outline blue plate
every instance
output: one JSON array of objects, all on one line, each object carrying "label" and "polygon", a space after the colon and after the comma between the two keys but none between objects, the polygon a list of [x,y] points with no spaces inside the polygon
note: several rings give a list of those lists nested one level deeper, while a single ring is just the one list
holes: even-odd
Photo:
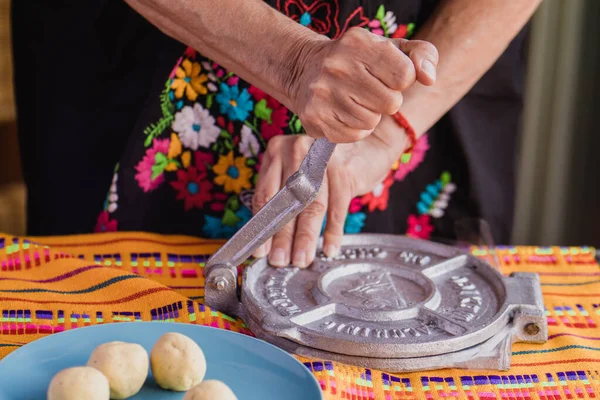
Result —
[{"label": "blue plate", "polygon": [[[134,322],[130,323],[116,323],[80,328],[49,336],[26,345],[10,354],[0,362],[0,400],[14,400],[45,399],[47,388],[52,377],[61,370],[69,367],[85,365],[93,349],[100,344],[112,341],[121,341],[139,343],[149,352],[160,336],[168,332],[177,332],[185,335],[196,341],[203,350],[207,361],[207,373],[205,379],[217,379],[227,383],[240,400],[284,399],[289,400],[322,400],[323,396],[317,381],[307,368],[287,353],[263,341],[244,335],[219,329],[195,325],[175,323]],[[161,390],[150,375],[142,390],[130,399],[182,399],[184,394]]]}]

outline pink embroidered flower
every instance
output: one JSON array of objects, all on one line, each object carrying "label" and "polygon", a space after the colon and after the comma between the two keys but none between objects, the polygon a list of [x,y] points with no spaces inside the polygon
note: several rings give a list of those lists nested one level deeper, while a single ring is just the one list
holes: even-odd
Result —
[{"label": "pink embroidered flower", "polygon": [[198,170],[192,166],[186,170],[180,169],[177,172],[177,181],[170,182],[170,184],[178,193],[176,198],[179,200],[184,200],[184,205],[185,211],[187,211],[194,207],[198,208],[202,208],[206,202],[211,201],[212,197],[210,191],[214,185],[210,181],[206,180],[207,174]]},{"label": "pink embroidered flower", "polygon": [[161,185],[164,180],[164,175],[163,173],[165,165],[162,170],[155,168],[161,166],[157,165],[157,160],[162,158],[156,156],[160,153],[165,160],[169,149],[169,139],[154,139],[152,147],[148,149],[142,160],[134,167],[137,172],[135,178],[141,188],[146,192],[152,191]]},{"label": "pink embroidered flower", "polygon": [[232,76],[227,80],[227,84],[231,86],[234,86],[238,84],[239,82],[239,77],[236,76]]},{"label": "pink embroidered flower", "polygon": [[357,198],[353,198],[350,204],[349,209],[349,213],[353,214],[359,212],[361,209],[362,208],[361,199],[360,197],[355,197]]},{"label": "pink embroidered flower", "polygon": [[377,35],[384,36],[384,31],[383,29],[380,21],[376,19],[373,20],[368,23],[368,27],[369,27],[371,32]]},{"label": "pink embroidered flower", "polygon": [[378,209],[382,211],[387,209],[389,196],[389,189],[394,181],[390,173],[387,177],[370,192],[365,195],[361,198],[361,205],[367,205],[370,213]]},{"label": "pink embroidered flower", "polygon": [[99,233],[104,232],[116,232],[118,225],[117,220],[110,220],[110,216],[108,211],[103,211],[98,217],[96,226],[95,227],[95,232]]},{"label": "pink embroidered flower", "polygon": [[410,154],[410,158],[407,162],[399,161],[397,170],[395,171],[394,178],[397,181],[401,181],[411,172],[422,162],[429,147],[427,135],[426,133],[417,140],[417,141]]},{"label": "pink embroidered flower", "polygon": [[419,216],[409,215],[407,223],[408,227],[406,235],[415,238],[428,240],[429,239],[434,229],[430,222],[430,216],[425,214]]}]

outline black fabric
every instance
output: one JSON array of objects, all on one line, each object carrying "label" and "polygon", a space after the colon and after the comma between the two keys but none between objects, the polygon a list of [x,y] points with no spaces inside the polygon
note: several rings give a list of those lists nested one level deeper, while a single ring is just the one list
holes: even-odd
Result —
[{"label": "black fabric", "polygon": [[[200,216],[192,218],[167,200],[164,188],[156,191],[150,200],[135,184],[135,164],[144,152],[142,130],[159,116],[157,99],[173,66],[184,50],[184,46],[167,37],[120,1],[81,2],[77,1],[48,2],[40,0],[13,2],[13,30],[17,111],[24,173],[29,192],[28,205],[28,235],[50,235],[89,232],[93,229],[111,183],[115,163],[121,162],[119,229],[199,235]],[[364,231],[401,234],[407,231],[407,216],[413,212],[426,185],[438,180],[442,171],[450,171],[457,189],[443,218],[433,219],[434,236],[454,237],[454,221],[469,217],[480,217],[490,222],[496,243],[508,243],[512,223],[516,143],[522,106],[524,66],[524,48],[527,32],[523,31],[486,75],[428,134],[430,148],[422,165],[391,187],[388,210],[369,213]],[[353,10],[361,4],[367,16],[372,18],[381,2],[404,21],[424,22],[433,11],[436,0],[382,1],[341,1],[340,10]],[[341,15],[341,26],[347,16]]]}]

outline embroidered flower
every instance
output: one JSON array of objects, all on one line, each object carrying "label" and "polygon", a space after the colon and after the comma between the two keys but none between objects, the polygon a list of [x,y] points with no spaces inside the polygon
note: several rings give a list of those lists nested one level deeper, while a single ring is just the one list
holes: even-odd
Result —
[{"label": "embroidered flower", "polygon": [[278,9],[292,19],[318,33],[335,38],[339,32],[338,12],[337,2],[332,2],[328,0],[318,0],[306,3],[304,0],[278,0]]},{"label": "embroidered flower", "polygon": [[427,134],[423,134],[417,141],[409,154],[404,154],[398,162],[396,171],[394,174],[394,179],[397,181],[401,181],[411,172],[422,162],[429,147]]},{"label": "embroidered flower", "polygon": [[135,178],[141,188],[146,192],[152,191],[162,184],[164,180],[163,172],[168,163],[166,154],[168,153],[169,145],[169,139],[153,139],[153,143],[152,147],[147,149],[143,159],[136,165],[135,169],[137,172]]},{"label": "embroidered flower", "polygon": [[234,213],[234,217],[236,221],[234,224],[228,224],[224,223],[225,216],[222,220],[213,216],[205,215],[205,223],[202,229],[204,236],[215,239],[228,239],[233,236],[233,234],[249,221],[252,216],[251,211],[243,205],[241,205],[237,212]]},{"label": "embroidered flower", "polygon": [[362,207],[361,200],[360,196],[352,199],[350,204],[349,207],[349,213],[356,213],[360,211]]},{"label": "embroidered flower", "polygon": [[183,145],[193,150],[197,150],[199,146],[207,148],[216,141],[220,134],[220,129],[216,126],[214,117],[210,115],[209,111],[203,108],[199,103],[195,103],[193,107],[185,106],[181,111],[176,114],[172,127],[175,131],[179,133],[179,137]]},{"label": "embroidered flower", "polygon": [[239,85],[229,86],[225,83],[221,83],[219,92],[216,96],[216,100],[220,106],[220,112],[227,115],[231,120],[244,121],[253,109],[253,103],[247,89],[243,89],[240,93]]},{"label": "embroidered flower", "polygon": [[175,97],[179,99],[182,97],[185,91],[187,99],[191,101],[195,101],[200,93],[203,95],[207,94],[207,88],[202,84],[209,80],[206,74],[201,74],[202,69],[201,65],[197,62],[192,63],[189,59],[185,59],[180,66],[176,68],[175,74],[176,78],[172,82],[171,87],[175,92]]},{"label": "embroidered flower", "polygon": [[259,154],[260,150],[260,145],[258,140],[251,130],[248,126],[244,125],[241,129],[241,140],[239,144],[239,152],[247,158],[255,157]]},{"label": "embroidered flower", "polygon": [[384,31],[380,21],[376,19],[370,21],[368,25],[369,28],[372,33],[377,35],[384,36]]},{"label": "embroidered flower", "polygon": [[430,215],[423,215],[417,216],[410,214],[407,222],[408,228],[406,234],[411,237],[415,238],[424,239],[429,239],[431,234],[434,229],[430,222]]},{"label": "embroidered flower", "polygon": [[366,214],[362,212],[348,214],[345,221],[344,232],[349,234],[353,234],[360,233],[363,227],[366,218]]},{"label": "embroidered flower", "polygon": [[[268,95],[261,90],[253,86],[251,86],[248,90],[253,97],[257,102],[255,109],[255,114],[259,117],[263,119],[260,129],[260,133],[264,140],[268,142],[273,136],[282,135],[289,122],[289,113],[286,107],[282,105],[279,101]],[[264,110],[260,110],[259,107],[262,103],[265,105]]]},{"label": "embroidered flower", "polygon": [[368,205],[369,212],[373,212],[374,210],[378,209],[382,211],[387,209],[389,196],[389,189],[393,183],[393,179],[390,172],[384,181],[380,183],[369,193],[361,197],[361,205]]},{"label": "embroidered flower", "polygon": [[396,22],[396,18],[395,14],[391,11],[387,11],[384,18],[384,22],[387,29],[387,35],[390,36],[394,34],[397,30],[398,26]]},{"label": "embroidered flower", "polygon": [[201,151],[196,151],[194,154],[194,160],[196,169],[201,172],[205,172],[209,170],[214,162],[214,158],[212,153]]},{"label": "embroidered flower", "polygon": [[250,182],[250,179],[253,173],[251,168],[246,166],[246,157],[234,157],[233,152],[229,152],[226,156],[221,155],[218,162],[213,167],[213,172],[217,175],[214,180],[216,184],[223,186],[226,193],[230,193],[233,192],[239,194],[244,189],[250,189],[252,186]]},{"label": "embroidered flower", "polygon": [[193,165],[186,170],[181,169],[177,171],[177,181],[170,182],[170,184],[178,193],[176,199],[180,200],[184,200],[184,205],[185,211],[187,211],[194,207],[198,208],[202,208],[207,202],[211,201],[212,197],[210,191],[214,185],[205,179],[207,175],[206,172],[198,171]]},{"label": "embroidered flower", "polygon": [[110,220],[110,216],[108,211],[103,211],[99,216],[95,228],[95,232],[116,232],[118,225],[117,220]]}]

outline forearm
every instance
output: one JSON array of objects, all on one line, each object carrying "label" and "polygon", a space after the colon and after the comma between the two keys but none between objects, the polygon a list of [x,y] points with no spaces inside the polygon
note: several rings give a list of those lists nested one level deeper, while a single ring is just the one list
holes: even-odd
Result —
[{"label": "forearm", "polygon": [[[464,96],[496,61],[530,18],[542,0],[521,0],[517,1],[495,0],[445,0],[438,7],[436,11],[418,32],[414,39],[426,40],[435,45],[439,52],[439,59],[436,84],[429,87],[417,83],[404,93],[404,102],[400,111],[412,125],[419,136],[430,128]],[[401,153],[405,146],[403,138],[399,138],[399,129],[391,118],[385,117],[375,133],[396,152]]]},{"label": "forearm", "polygon": [[133,8],[166,34],[199,51],[205,56],[215,61],[244,79],[272,95],[289,108],[292,108],[288,90],[298,68],[297,62],[302,59],[302,49],[308,41],[328,39],[311,31],[270,7],[261,0],[221,0],[217,2],[209,0],[124,0]]}]

